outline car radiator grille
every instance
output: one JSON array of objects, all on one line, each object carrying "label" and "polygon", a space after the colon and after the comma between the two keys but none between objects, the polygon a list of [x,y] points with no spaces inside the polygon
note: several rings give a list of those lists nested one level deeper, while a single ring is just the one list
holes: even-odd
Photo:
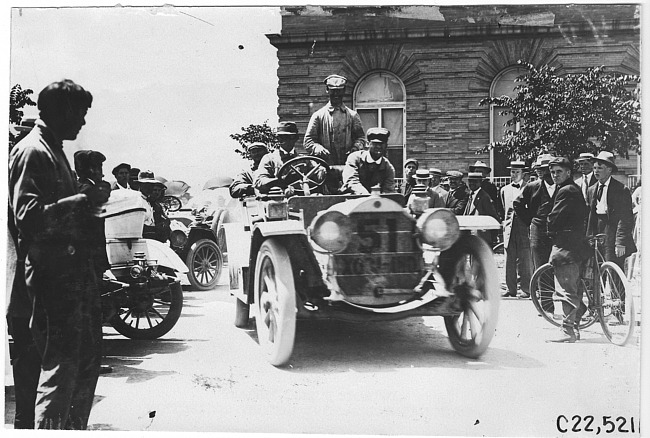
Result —
[{"label": "car radiator grille", "polygon": [[423,264],[422,252],[415,240],[415,224],[410,218],[399,212],[381,213],[354,213],[350,215],[353,230],[352,239],[344,251],[335,255],[336,278],[340,288],[353,301],[365,304],[388,304],[399,301],[413,295],[413,289],[421,279]]}]

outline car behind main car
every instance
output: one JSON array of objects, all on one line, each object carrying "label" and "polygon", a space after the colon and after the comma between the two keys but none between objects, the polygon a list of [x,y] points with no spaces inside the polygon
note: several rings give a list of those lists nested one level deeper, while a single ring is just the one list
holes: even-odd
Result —
[{"label": "car behind main car", "polygon": [[[354,195],[323,195],[296,196],[287,200],[280,193],[263,199],[247,198],[240,203],[242,221],[224,225],[229,255],[230,291],[236,298],[235,326],[247,326],[251,307],[255,318],[259,342],[271,363],[278,366],[288,363],[293,350],[297,318],[312,319],[321,318],[354,321],[388,321],[414,316],[443,315],[451,344],[456,351],[468,357],[479,357],[487,348],[495,331],[500,297],[497,271],[491,250],[483,240],[470,233],[474,230],[499,228],[498,222],[490,217],[478,216],[457,217],[448,209],[420,210],[402,207],[403,198],[398,194],[362,196]],[[309,172],[295,186],[305,185],[306,193],[310,192]],[[285,164],[297,168],[294,160],[314,160],[310,157],[299,157]]]}]

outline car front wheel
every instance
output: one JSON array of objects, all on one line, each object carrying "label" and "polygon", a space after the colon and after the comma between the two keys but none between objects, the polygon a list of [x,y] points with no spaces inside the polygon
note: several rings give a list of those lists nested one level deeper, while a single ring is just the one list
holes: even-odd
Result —
[{"label": "car front wheel", "polygon": [[285,248],[276,240],[271,238],[265,241],[260,247],[255,268],[255,282],[254,286],[256,315],[255,316],[258,339],[270,363],[275,366],[280,366],[287,363],[292,353],[294,344],[296,324],[296,296],[292,269],[289,256]]},{"label": "car front wheel", "polygon": [[500,298],[498,275],[497,267],[490,248],[480,237],[468,235],[460,238],[444,257],[445,265],[443,273],[449,290],[454,293],[461,311],[458,315],[444,317],[449,339],[454,349],[465,357],[476,358],[485,352],[494,334],[496,328]]},{"label": "car front wheel", "polygon": [[193,287],[199,290],[209,290],[215,288],[220,277],[223,265],[223,256],[216,243],[209,239],[200,239],[192,244],[188,253],[186,260],[186,265],[188,268],[188,279]]}]

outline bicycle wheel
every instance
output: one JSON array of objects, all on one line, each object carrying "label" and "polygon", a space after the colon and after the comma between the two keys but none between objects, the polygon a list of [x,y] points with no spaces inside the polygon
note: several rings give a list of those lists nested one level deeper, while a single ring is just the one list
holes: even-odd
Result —
[{"label": "bicycle wheel", "polygon": [[538,268],[531,277],[530,288],[531,298],[535,307],[541,316],[547,321],[557,327],[561,326],[561,319],[554,319],[554,308],[553,295],[555,291],[555,281],[554,268],[550,263],[546,263]]},{"label": "bicycle wheel", "polygon": [[630,340],[634,332],[635,323],[636,318],[632,293],[627,293],[627,280],[623,272],[618,265],[611,262],[604,262],[600,268],[600,290],[597,298],[600,302],[599,311],[599,316],[602,328],[605,335],[609,341],[617,345],[623,346]]},{"label": "bicycle wheel", "polygon": [[[562,323],[562,314],[555,314],[554,296],[556,288],[556,283],[553,266],[548,262],[536,270],[531,279],[530,290],[532,301],[540,315],[554,326],[559,327]],[[598,318],[598,314],[594,307],[590,298],[592,295],[592,291],[585,281],[581,280],[579,286],[583,290],[583,294],[582,298],[587,310],[582,317],[578,326],[580,330],[587,328],[594,324]]]}]

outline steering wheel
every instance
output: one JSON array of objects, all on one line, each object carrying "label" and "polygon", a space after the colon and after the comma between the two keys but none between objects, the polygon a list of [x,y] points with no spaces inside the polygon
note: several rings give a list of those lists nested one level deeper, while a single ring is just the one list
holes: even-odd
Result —
[{"label": "steering wheel", "polygon": [[293,187],[298,194],[310,195],[312,191],[323,185],[325,182],[329,166],[326,161],[318,157],[312,156],[298,156],[284,163],[277,173],[277,178],[285,182],[289,186]]}]

